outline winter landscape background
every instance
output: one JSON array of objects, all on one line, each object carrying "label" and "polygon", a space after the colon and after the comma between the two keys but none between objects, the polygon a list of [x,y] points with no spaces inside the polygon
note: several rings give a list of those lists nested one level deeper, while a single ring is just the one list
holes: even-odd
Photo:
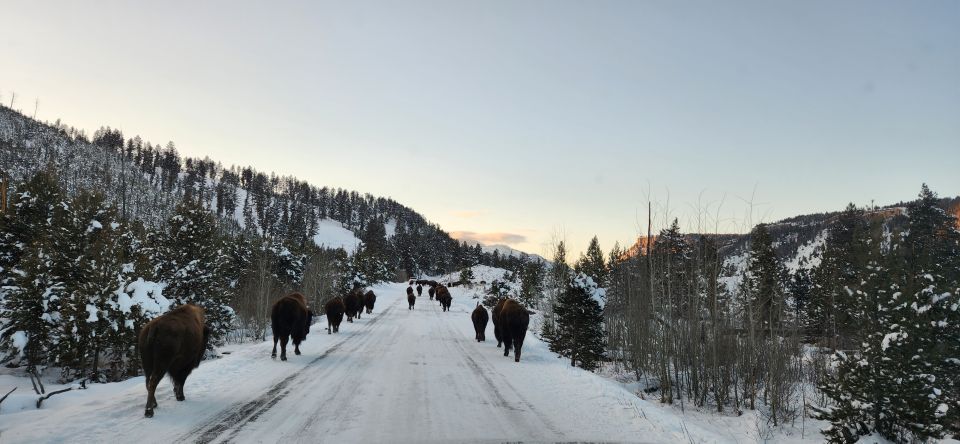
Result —
[{"label": "winter landscape background", "polygon": [[[957,442],[960,438],[960,68],[960,6],[955,2],[633,2],[359,2],[274,5],[252,1],[140,5],[109,1],[97,7],[57,1],[4,4],[0,37],[0,442],[26,442]],[[170,380],[159,383],[157,412],[150,418],[139,333],[187,303],[203,308],[208,341],[178,403]],[[299,353],[272,360],[274,302],[293,292],[302,293],[313,319]],[[330,309],[355,291],[376,293],[376,307],[327,334]],[[525,338],[520,359],[493,337],[516,325]],[[485,342],[476,340],[474,313],[490,313]],[[453,297],[448,311],[431,294],[442,287]],[[500,307],[515,301],[509,322]]]}]

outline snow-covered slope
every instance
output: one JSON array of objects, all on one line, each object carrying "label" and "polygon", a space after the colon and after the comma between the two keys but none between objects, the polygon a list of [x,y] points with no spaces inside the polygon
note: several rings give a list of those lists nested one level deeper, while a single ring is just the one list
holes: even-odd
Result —
[{"label": "snow-covered slope", "polygon": [[[469,315],[475,304],[460,287],[451,288],[454,303],[450,312],[444,312],[423,293],[414,310],[407,310],[402,283],[374,287],[379,299],[374,314],[341,326],[341,333],[327,336],[322,316],[301,348],[304,354],[285,362],[269,359],[271,343],[235,346],[225,358],[204,362],[185,383],[186,402],[175,402],[169,381],[160,384],[155,418],[143,418],[145,395],[142,378],[65,393],[46,400],[42,410],[0,411],[0,441],[6,443],[41,442],[339,442],[570,441],[730,442],[734,438],[688,420],[674,411],[643,401],[614,382],[571,366],[548,351],[546,345],[528,333],[520,364],[504,356],[494,341],[476,343]],[[23,388],[16,395],[22,398],[9,404],[23,406],[36,397]]]},{"label": "snow-covered slope", "polygon": [[317,232],[314,236],[314,241],[317,246],[329,248],[343,248],[347,253],[353,254],[361,242],[356,237],[353,232],[344,227],[342,223],[332,219],[322,219],[318,221]]}]

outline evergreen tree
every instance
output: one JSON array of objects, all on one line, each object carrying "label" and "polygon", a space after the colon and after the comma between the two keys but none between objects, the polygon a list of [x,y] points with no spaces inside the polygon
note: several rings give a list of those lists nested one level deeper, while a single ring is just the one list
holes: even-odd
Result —
[{"label": "evergreen tree", "polygon": [[533,259],[523,263],[520,273],[521,288],[518,297],[521,303],[526,306],[539,309],[543,295],[544,287],[544,280],[546,271],[544,263],[538,259]]},{"label": "evergreen tree", "polygon": [[459,282],[462,284],[469,284],[474,278],[474,274],[472,268],[466,267],[461,270],[459,277]]},{"label": "evergreen tree", "polygon": [[153,259],[158,280],[167,283],[163,294],[174,301],[174,307],[191,302],[205,309],[207,325],[211,330],[211,344],[221,344],[230,329],[234,311],[227,305],[230,297],[229,280],[225,273],[229,263],[229,258],[224,249],[212,215],[203,209],[194,205],[185,204],[178,207],[176,213],[168,220],[166,229],[158,240]]},{"label": "evergreen tree", "polygon": [[599,245],[598,239],[595,235],[591,240],[585,254],[580,257],[575,267],[577,272],[581,272],[591,277],[598,286],[605,287],[607,283],[608,272],[603,253]]},{"label": "evergreen tree", "polygon": [[773,249],[772,240],[765,224],[758,224],[751,234],[750,256],[744,283],[751,311],[748,315],[751,323],[755,328],[773,330],[778,328],[782,319],[784,310],[783,289],[783,280],[784,270]]},{"label": "evergreen tree", "polygon": [[372,283],[386,281],[391,279],[389,264],[391,263],[384,224],[379,218],[366,225],[360,239],[362,243],[355,255],[358,274],[362,275],[364,279]]},{"label": "evergreen tree", "polygon": [[559,297],[554,309],[556,316],[554,339],[550,344],[550,350],[571,359],[571,366],[579,366],[588,370],[594,370],[602,358],[604,347],[604,339],[602,310],[598,301],[598,287],[588,275],[580,273],[568,282],[567,288]]},{"label": "evergreen tree", "polygon": [[2,307],[0,318],[4,320],[2,336],[5,347],[12,352],[7,354],[24,358],[28,367],[34,370],[39,366],[52,363],[59,338],[60,306],[64,280],[56,274],[56,265],[51,255],[53,245],[51,237],[55,215],[62,211],[66,204],[54,177],[48,173],[42,172],[36,175],[13,196],[10,211],[4,213],[1,219],[2,237],[0,241],[0,300]]},{"label": "evergreen tree", "polygon": [[[960,233],[957,229],[956,219],[938,207],[935,195],[924,184],[919,199],[908,206],[908,226],[902,244],[890,249],[888,256],[880,258],[892,265],[882,267],[876,259],[866,268],[868,275],[860,284],[849,288],[856,298],[853,315],[863,332],[860,350],[850,355],[837,352],[838,370],[820,389],[835,403],[831,408],[817,410],[818,415],[833,425],[824,432],[832,442],[849,442],[874,431],[888,439],[900,442],[929,440],[942,437],[948,432],[957,433],[960,422],[960,391],[958,387],[960,366],[960,315],[957,308],[960,304]],[[871,248],[873,257],[880,257],[879,246]]]},{"label": "evergreen tree", "polygon": [[858,320],[850,316],[856,311],[854,298],[848,290],[860,285],[869,255],[870,241],[869,228],[862,210],[850,204],[837,218],[827,231],[827,238],[821,256],[821,264],[812,271],[810,278],[811,282],[809,301],[805,308],[804,327],[810,337],[824,338],[829,346],[835,348],[846,348],[858,343]]}]

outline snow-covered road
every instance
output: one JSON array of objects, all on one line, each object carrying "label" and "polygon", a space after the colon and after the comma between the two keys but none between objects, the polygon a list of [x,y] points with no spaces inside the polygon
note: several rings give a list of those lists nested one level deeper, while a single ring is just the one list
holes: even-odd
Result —
[{"label": "snow-covered road", "polygon": [[487,343],[476,343],[469,314],[476,303],[467,290],[451,288],[454,299],[451,312],[444,312],[423,293],[413,311],[407,310],[403,283],[374,286],[379,301],[374,313],[355,322],[342,324],[340,334],[326,335],[326,319],[321,317],[297,356],[291,354],[288,362],[269,359],[271,344],[263,343],[239,347],[222,359],[204,362],[185,383],[186,402],[175,402],[169,380],[158,387],[158,407],[154,419],[143,418],[145,395],[142,377],[52,397],[42,409],[0,414],[0,442],[362,442],[585,441],[707,442],[726,441],[730,438],[686,422],[669,410],[654,408],[608,380],[572,367],[548,351],[545,345],[528,333],[521,363],[502,356],[488,324]]}]

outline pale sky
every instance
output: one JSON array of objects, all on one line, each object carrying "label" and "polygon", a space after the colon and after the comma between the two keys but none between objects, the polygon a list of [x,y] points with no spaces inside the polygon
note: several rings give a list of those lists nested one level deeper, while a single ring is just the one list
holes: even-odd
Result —
[{"label": "pale sky", "polygon": [[[37,98],[39,119],[57,119],[90,132],[106,124],[158,144],[173,140],[181,153],[298,177],[320,186],[341,187],[397,199],[447,230],[545,255],[550,241],[565,237],[575,257],[595,234],[606,251],[617,241],[629,245],[645,227],[647,195],[655,201],[658,222],[668,213],[691,231],[698,202],[722,219],[718,231],[742,231],[750,224],[811,212],[839,210],[848,202],[885,204],[914,198],[924,181],[942,195],[960,195],[960,1],[548,1],[138,2],[0,1],[0,100],[32,114]],[[745,201],[753,199],[755,212],[749,219]]]}]

